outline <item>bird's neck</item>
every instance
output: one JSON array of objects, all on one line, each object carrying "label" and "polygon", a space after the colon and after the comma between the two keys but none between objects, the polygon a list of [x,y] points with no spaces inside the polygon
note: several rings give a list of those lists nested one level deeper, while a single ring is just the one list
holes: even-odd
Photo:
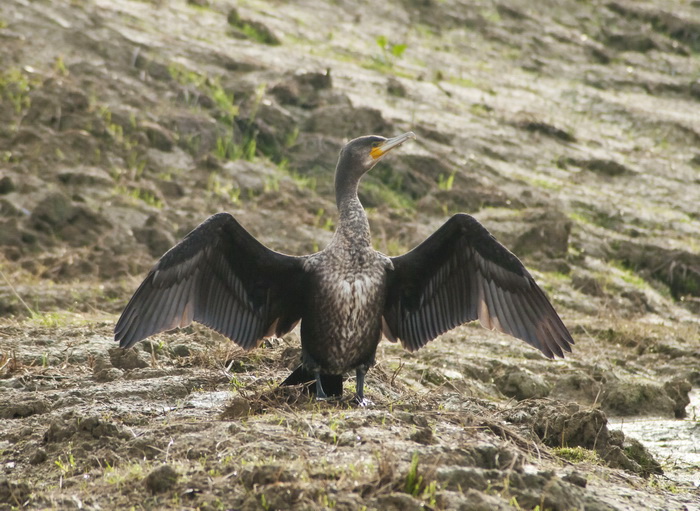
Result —
[{"label": "bird's neck", "polygon": [[339,213],[339,220],[336,232],[338,237],[340,236],[351,243],[353,247],[371,246],[371,241],[369,224],[366,213],[358,197],[357,192],[358,182],[350,183],[345,183],[341,187],[336,181],[336,201]]}]

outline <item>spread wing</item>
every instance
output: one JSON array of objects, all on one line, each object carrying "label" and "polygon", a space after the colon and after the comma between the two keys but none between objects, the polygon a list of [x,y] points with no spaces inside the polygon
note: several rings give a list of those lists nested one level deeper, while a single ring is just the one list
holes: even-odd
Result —
[{"label": "spread wing", "polygon": [[253,348],[266,335],[281,335],[289,331],[300,318],[300,297],[304,258],[284,255],[270,250],[256,240],[228,213],[219,213],[209,218],[193,230],[179,243],[162,256],[132,297],[115,326],[115,338],[122,348],[127,348],[153,334],[188,325],[193,321],[204,324],[231,339],[245,349]]},{"label": "spread wing", "polygon": [[468,321],[479,319],[484,327],[506,333],[521,339],[542,351],[548,357],[563,356],[563,351],[571,351],[570,346],[574,341],[544,293],[517,257],[500,244],[478,221],[469,215],[457,214],[415,249],[402,256],[391,258],[395,269],[389,275],[387,300],[384,311],[385,331],[388,337],[401,340],[405,348],[411,351],[417,350],[442,333]]}]

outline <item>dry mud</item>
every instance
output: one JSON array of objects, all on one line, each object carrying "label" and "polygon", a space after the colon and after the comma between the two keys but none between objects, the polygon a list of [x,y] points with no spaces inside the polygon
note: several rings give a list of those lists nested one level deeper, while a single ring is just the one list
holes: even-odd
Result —
[{"label": "dry mud", "polygon": [[[8,0],[0,4],[0,509],[221,509],[700,510],[698,391],[700,384],[700,5],[697,1],[577,2],[572,0],[479,2],[415,0],[367,2]],[[367,176],[360,188],[378,249],[393,255],[416,245],[456,211],[472,213],[524,261],[551,297],[577,342],[566,360],[549,361],[523,343],[467,324],[412,354],[384,342],[366,383],[372,406],[358,409],[351,401],[352,378],[342,401],[314,402],[302,389],[277,387],[299,358],[296,332],[249,353],[196,324],[121,352],[112,341],[113,322],[149,267],[168,248],[211,213],[227,209],[269,247],[298,255],[319,249],[328,241],[335,221],[331,173],[343,140],[368,133],[394,135],[411,129],[419,136]]]}]

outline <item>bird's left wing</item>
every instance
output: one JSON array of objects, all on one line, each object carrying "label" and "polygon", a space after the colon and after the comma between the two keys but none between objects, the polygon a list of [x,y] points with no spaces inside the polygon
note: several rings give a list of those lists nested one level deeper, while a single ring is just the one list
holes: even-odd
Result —
[{"label": "bird's left wing", "polygon": [[246,349],[254,348],[265,335],[280,335],[290,330],[301,316],[300,308],[304,258],[284,255],[268,249],[247,232],[230,214],[220,213],[211,217],[197,227],[160,259],[136,291],[123,312],[115,327],[115,338],[124,349],[155,333],[189,325],[193,321],[199,322],[221,333]]},{"label": "bird's left wing", "polygon": [[563,356],[563,351],[571,351],[570,346],[574,341],[545,295],[518,258],[497,241],[478,221],[469,215],[459,214],[449,219],[443,226],[416,248],[402,256],[391,258],[395,270],[389,272],[387,300],[384,311],[385,333],[389,338],[399,339],[407,349],[414,351],[444,332],[468,321],[479,319],[484,327],[500,331],[522,339],[540,350],[548,357]]}]

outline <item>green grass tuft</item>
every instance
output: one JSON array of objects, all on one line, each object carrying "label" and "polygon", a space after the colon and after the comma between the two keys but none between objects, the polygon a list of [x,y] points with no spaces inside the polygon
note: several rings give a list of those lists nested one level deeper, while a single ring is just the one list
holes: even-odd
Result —
[{"label": "green grass tuft", "polygon": [[600,463],[601,460],[596,452],[582,447],[561,447],[553,449],[554,454],[573,463],[581,463],[585,462],[592,463]]},{"label": "green grass tuft", "polygon": [[27,74],[16,68],[11,68],[0,72],[0,99],[8,101],[12,105],[15,112],[19,113],[28,108],[31,104],[30,93],[35,83]]}]

